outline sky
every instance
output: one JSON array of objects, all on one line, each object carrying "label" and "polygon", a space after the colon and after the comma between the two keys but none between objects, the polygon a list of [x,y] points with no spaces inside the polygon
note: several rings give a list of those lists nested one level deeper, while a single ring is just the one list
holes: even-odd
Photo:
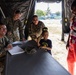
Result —
[{"label": "sky", "polygon": [[59,3],[45,3],[41,2],[36,4],[35,10],[39,9],[44,11],[47,10],[48,6],[53,14],[54,13],[58,11],[60,11],[61,13],[62,9],[62,3],[61,2]]}]

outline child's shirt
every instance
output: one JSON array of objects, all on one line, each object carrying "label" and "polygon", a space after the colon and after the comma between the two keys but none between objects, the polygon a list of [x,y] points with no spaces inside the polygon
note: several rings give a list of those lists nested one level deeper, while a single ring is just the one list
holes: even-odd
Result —
[{"label": "child's shirt", "polygon": [[[42,39],[40,41],[40,46],[44,46],[47,47],[52,48],[52,41],[49,39],[46,40]],[[47,50],[50,54],[51,54],[51,50]]]}]

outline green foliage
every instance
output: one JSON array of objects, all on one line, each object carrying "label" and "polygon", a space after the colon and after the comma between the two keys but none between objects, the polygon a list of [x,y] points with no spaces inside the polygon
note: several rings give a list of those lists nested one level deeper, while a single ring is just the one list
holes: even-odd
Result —
[{"label": "green foliage", "polygon": [[36,15],[40,16],[39,17],[47,15],[45,14],[47,13],[41,10],[36,10]]},{"label": "green foliage", "polygon": [[60,12],[59,11],[55,13],[57,16],[60,16]]}]

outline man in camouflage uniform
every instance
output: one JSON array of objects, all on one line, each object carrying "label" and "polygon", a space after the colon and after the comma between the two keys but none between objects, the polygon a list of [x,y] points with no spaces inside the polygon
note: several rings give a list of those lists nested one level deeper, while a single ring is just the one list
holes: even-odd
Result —
[{"label": "man in camouflage uniform", "polygon": [[35,15],[33,17],[32,23],[30,24],[29,31],[29,36],[33,39],[41,37],[42,31],[42,30],[45,26],[43,22],[39,21],[38,22],[38,17],[39,16]]},{"label": "man in camouflage uniform", "polygon": [[[5,37],[7,30],[6,25],[5,25],[1,23],[0,24],[0,55],[8,49],[8,48],[12,48],[12,44],[11,46],[10,42],[6,36]],[[0,56],[0,57],[1,57],[2,56]]]},{"label": "man in camouflage uniform", "polygon": [[14,17],[8,18],[6,18],[5,23],[7,26],[7,36],[10,41],[13,42],[21,40],[24,40],[23,29],[23,27],[21,21],[19,20],[21,16],[21,12],[18,10],[16,11],[15,12],[13,16]]},{"label": "man in camouflage uniform", "polygon": [[6,36],[5,36],[7,31],[6,27],[7,26],[1,23],[0,24],[0,68],[3,68],[4,66],[4,61],[6,53],[6,51],[12,48],[12,46]]}]

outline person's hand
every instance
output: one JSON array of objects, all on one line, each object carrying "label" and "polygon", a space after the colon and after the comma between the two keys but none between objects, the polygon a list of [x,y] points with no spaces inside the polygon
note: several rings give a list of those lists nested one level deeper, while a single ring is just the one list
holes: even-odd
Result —
[{"label": "person's hand", "polygon": [[69,50],[69,47],[65,48],[68,50]]},{"label": "person's hand", "polygon": [[69,46],[66,45],[66,49],[69,50]]},{"label": "person's hand", "polygon": [[38,44],[38,40],[36,39],[33,40],[36,41]]},{"label": "person's hand", "polygon": [[12,49],[13,45],[12,47],[12,44],[8,44],[6,50],[8,50]]},{"label": "person's hand", "polygon": [[45,48],[48,48],[44,46],[40,47],[45,51],[47,51],[47,49]]},{"label": "person's hand", "polygon": [[47,47],[43,46],[41,48],[45,49]]},{"label": "person's hand", "polygon": [[66,45],[66,49],[69,50],[69,40],[68,40]]}]

